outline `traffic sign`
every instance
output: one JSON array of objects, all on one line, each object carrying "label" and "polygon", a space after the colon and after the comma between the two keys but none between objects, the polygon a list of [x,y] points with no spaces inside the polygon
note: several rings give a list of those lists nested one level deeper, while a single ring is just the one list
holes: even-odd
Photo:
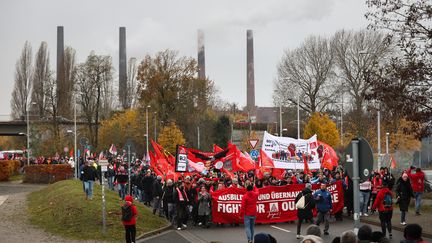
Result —
[{"label": "traffic sign", "polygon": [[255,148],[259,141],[259,139],[249,139],[249,143],[253,150],[254,148],[255,150]]},{"label": "traffic sign", "polygon": [[258,150],[251,150],[250,152],[250,156],[254,159],[256,160],[258,158],[259,154]]}]

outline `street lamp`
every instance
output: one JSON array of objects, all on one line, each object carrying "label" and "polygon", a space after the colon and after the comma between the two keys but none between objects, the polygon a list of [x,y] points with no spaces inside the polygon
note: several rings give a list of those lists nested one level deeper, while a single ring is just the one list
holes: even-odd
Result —
[{"label": "street lamp", "polygon": [[157,139],[157,127],[156,124],[157,126],[156,120],[156,116],[157,112],[155,110],[154,115],[154,140],[156,143]]},{"label": "street lamp", "polygon": [[[380,107],[378,107],[377,114],[377,143],[378,163],[378,169],[381,168],[381,148],[380,127],[381,114],[380,113]],[[368,55],[370,54],[376,58],[378,58],[375,53],[371,53],[367,51],[369,50],[362,50],[357,54],[360,54],[362,56]],[[365,72],[368,70],[362,70]]]},{"label": "street lamp", "polygon": [[[26,105],[26,112],[27,132],[26,137],[27,135],[27,165],[30,165],[30,133],[29,113],[29,102],[27,102]],[[35,105],[37,103],[35,102],[31,102],[31,105]]]},{"label": "street lamp", "polygon": [[146,136],[147,134],[146,139],[146,161],[148,156],[149,150],[149,138],[148,134],[149,136],[148,127],[148,108],[152,107],[149,105],[147,105],[146,108]]},{"label": "street lamp", "polygon": [[300,105],[299,107],[300,99],[300,93],[297,97],[297,139],[300,139]]},{"label": "street lamp", "polygon": [[389,151],[389,134],[387,131],[386,136],[386,154],[388,157]]}]

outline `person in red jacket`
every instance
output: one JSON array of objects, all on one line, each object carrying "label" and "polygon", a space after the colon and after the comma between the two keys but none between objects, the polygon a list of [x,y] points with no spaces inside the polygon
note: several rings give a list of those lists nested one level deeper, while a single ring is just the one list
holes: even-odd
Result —
[{"label": "person in red jacket", "polygon": [[389,232],[389,237],[391,240],[392,236],[392,227],[391,222],[393,211],[392,201],[393,195],[393,194],[390,187],[389,189],[389,184],[385,180],[382,185],[382,188],[378,193],[372,207],[372,210],[377,209],[378,209],[379,215],[383,236],[386,236],[386,227]]},{"label": "person in red jacket", "polygon": [[[415,207],[416,215],[420,215],[420,210],[422,195],[424,191],[424,187],[425,175],[421,168],[417,168],[413,166],[411,166],[407,173],[410,179],[415,198]],[[415,168],[415,172],[413,174],[412,170],[414,170]]]},{"label": "person in red jacket", "polygon": [[128,195],[125,198],[125,204],[128,204],[130,207],[132,212],[132,216],[130,220],[124,221],[126,220],[122,220],[125,230],[125,235],[126,243],[135,243],[136,231],[136,223],[137,211],[136,207],[133,203],[133,199],[132,196]]},{"label": "person in red jacket", "polygon": [[246,234],[248,242],[248,243],[252,243],[252,241],[254,237],[254,227],[257,211],[256,207],[258,199],[258,190],[255,186],[255,189],[252,183],[247,186],[247,192],[243,195],[241,207],[240,217],[244,216],[244,222]]}]

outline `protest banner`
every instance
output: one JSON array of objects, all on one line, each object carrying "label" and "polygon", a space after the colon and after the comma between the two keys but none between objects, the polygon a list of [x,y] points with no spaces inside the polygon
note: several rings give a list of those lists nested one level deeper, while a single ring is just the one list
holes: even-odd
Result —
[{"label": "protest banner", "polygon": [[309,169],[319,169],[321,165],[320,160],[318,156],[317,149],[318,145],[317,136],[315,135],[308,139],[298,139],[287,137],[277,137],[265,132],[264,135],[262,149],[266,155],[272,159],[274,164],[274,168],[292,169],[296,169],[305,170],[304,161],[307,161]]},{"label": "protest banner", "polygon": [[[293,221],[297,219],[297,210],[295,206],[295,198],[304,188],[305,184],[295,184],[297,185],[277,186],[272,186],[261,188],[260,187],[257,205],[257,214],[256,223],[271,223]],[[226,188],[212,193],[212,219],[214,223],[222,223],[226,224],[231,223],[242,223],[240,217],[242,196],[246,193],[246,189],[242,188]],[[342,210],[344,206],[344,200],[342,182],[338,181],[337,183],[329,185],[327,189],[332,195],[333,212],[338,212]],[[313,191],[319,190],[319,184],[314,184],[312,187]]]}]

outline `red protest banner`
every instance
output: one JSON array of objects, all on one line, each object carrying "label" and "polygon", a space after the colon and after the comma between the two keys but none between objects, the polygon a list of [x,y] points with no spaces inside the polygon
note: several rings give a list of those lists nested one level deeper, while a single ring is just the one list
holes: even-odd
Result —
[{"label": "red protest banner", "polygon": [[[276,186],[265,187],[259,189],[259,193],[257,205],[257,223],[268,223],[292,221],[297,220],[297,210],[295,206],[295,198],[304,188],[305,184],[296,184],[298,185]],[[246,191],[245,189],[231,188],[226,188],[212,193],[212,218],[214,223],[241,223],[240,217],[240,212],[241,202],[243,195]],[[333,212],[337,212],[342,210],[344,206],[343,190],[341,180],[336,183],[328,186],[327,190],[332,194]],[[319,189],[319,184],[314,184],[312,188],[314,191]]]}]

